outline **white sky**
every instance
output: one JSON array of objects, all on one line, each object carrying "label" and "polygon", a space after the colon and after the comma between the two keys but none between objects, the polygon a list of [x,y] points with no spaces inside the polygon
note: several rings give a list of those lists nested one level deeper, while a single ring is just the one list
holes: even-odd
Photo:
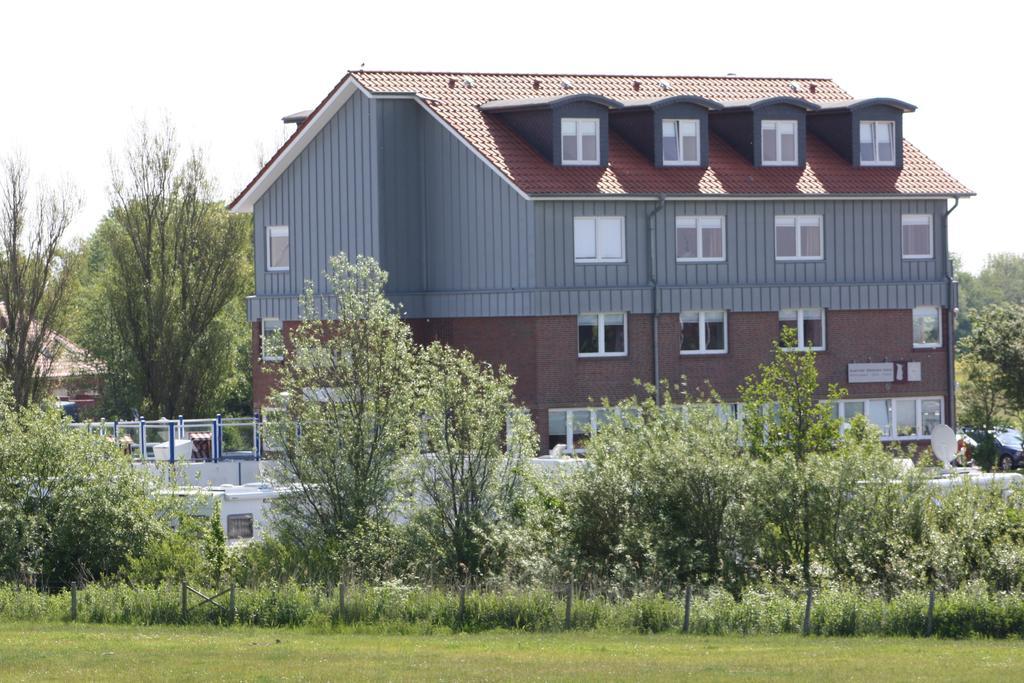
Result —
[{"label": "white sky", "polygon": [[184,145],[202,147],[227,199],[253,176],[261,145],[268,157],[287,133],[280,116],[314,106],[349,68],[385,69],[711,75],[831,77],[856,97],[891,96],[917,104],[920,110],[905,117],[905,136],[977,193],[951,216],[951,245],[971,270],[979,269],[990,251],[1024,251],[1017,200],[1024,152],[1019,116],[1024,109],[1024,88],[1020,87],[1021,22],[1011,3],[872,2],[619,2],[377,2],[193,2],[0,2],[0,157],[19,150],[28,160],[36,178],[73,180],[87,201],[73,233],[85,237],[106,211],[110,153],[119,153],[138,119],[173,121]]}]

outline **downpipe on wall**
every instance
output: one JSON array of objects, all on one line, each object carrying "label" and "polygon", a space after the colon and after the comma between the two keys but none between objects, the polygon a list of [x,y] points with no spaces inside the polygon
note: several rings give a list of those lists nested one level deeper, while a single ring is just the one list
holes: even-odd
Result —
[{"label": "downpipe on wall", "polygon": [[955,196],[953,205],[945,212],[944,219],[945,247],[947,267],[948,307],[947,337],[948,341],[947,358],[947,370],[949,406],[947,421],[949,425],[955,429],[956,421],[956,404],[955,391],[956,387],[955,364],[954,358],[956,341],[956,318],[958,314],[958,303],[954,294],[957,287],[952,261],[949,257],[949,240],[948,219],[950,215],[959,206],[960,198]]},{"label": "downpipe on wall", "polygon": [[660,381],[660,366],[658,321],[659,309],[658,281],[656,269],[656,259],[655,252],[656,239],[654,217],[664,209],[666,201],[664,193],[657,196],[657,204],[651,211],[646,214],[646,225],[648,233],[648,261],[649,283],[651,287],[652,303],[652,344],[653,366],[653,381],[655,388],[656,403],[661,406],[662,400]]}]

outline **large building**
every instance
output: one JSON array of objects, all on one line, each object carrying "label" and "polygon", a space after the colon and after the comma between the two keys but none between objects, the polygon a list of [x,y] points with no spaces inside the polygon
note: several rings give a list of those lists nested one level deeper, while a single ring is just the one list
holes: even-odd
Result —
[{"label": "large building", "polygon": [[401,302],[418,341],[441,340],[508,367],[518,378],[517,395],[533,412],[544,446],[579,447],[584,426],[599,423],[598,399],[618,400],[638,391],[634,379],[713,386],[725,402],[738,401],[737,388],[769,355],[782,327],[795,328],[799,348],[817,350],[822,380],[845,386],[850,397],[838,407],[844,418],[863,412],[892,440],[921,440],[938,423],[953,421],[953,329],[957,292],[947,242],[949,214],[970,191],[903,138],[903,118],[916,107],[892,98],[855,99],[828,79],[497,74],[356,71],[348,73],[314,110],[289,117],[299,127],[232,204],[233,210],[254,213],[256,289],[247,306],[253,332],[255,405],[262,403],[270,387],[261,338],[296,326],[305,281],[323,295],[328,258],[339,252],[372,255],[390,272],[389,295]]}]

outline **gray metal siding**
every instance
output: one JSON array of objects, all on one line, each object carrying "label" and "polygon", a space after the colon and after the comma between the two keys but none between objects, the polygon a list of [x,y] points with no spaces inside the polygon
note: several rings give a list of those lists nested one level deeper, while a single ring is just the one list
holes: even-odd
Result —
[{"label": "gray metal siding", "polygon": [[[327,287],[322,273],[327,269],[329,257],[343,250],[350,255],[364,254],[379,258],[379,213],[376,158],[377,128],[374,112],[375,102],[356,92],[336,115],[258,201],[254,208],[254,246],[257,296],[295,296],[301,293],[307,280],[313,281],[316,291],[321,292]],[[266,227],[270,225],[288,225],[290,241],[290,269],[284,272],[267,272],[266,267]]]},{"label": "gray metal siding", "polygon": [[729,111],[727,112],[714,112],[709,115],[709,125],[712,131],[727,142],[735,151],[743,156],[754,165],[755,160],[754,151],[755,139],[753,121],[753,113],[749,111]]},{"label": "gray metal siding", "polygon": [[[655,201],[528,201],[418,104],[403,100],[371,100],[357,93],[255,205],[257,294],[249,300],[249,317],[298,318],[297,300],[307,279],[323,292],[328,257],[340,251],[376,256],[391,274],[389,294],[403,303],[409,316],[511,316],[560,315],[599,310],[654,311],[655,298],[649,284],[646,215],[658,205]],[[672,201],[655,218],[655,263],[659,283],[658,308],[661,312],[711,307],[742,311],[763,311],[795,306],[866,309],[906,308],[920,304],[949,305],[944,200],[731,200]],[[622,264],[576,265],[573,256],[573,219],[578,216],[624,216],[627,260]],[[682,215],[722,215],[726,225],[726,260],[721,263],[675,263],[675,217]],[[812,262],[776,262],[774,255],[774,217],[793,214],[815,214],[823,217],[824,260]],[[901,259],[901,217],[905,213],[932,214],[935,258],[913,262]],[[290,226],[292,261],[288,273],[269,273],[265,269],[265,227],[276,223]]]},{"label": "gray metal siding", "polygon": [[554,117],[550,108],[543,108],[518,111],[503,112],[497,116],[508,124],[546,159],[554,163],[554,147],[556,134],[554,132]]},{"label": "gray metal siding", "polygon": [[848,111],[813,113],[807,117],[807,124],[808,132],[825,142],[832,149],[849,163],[856,163],[859,147],[855,147],[852,136],[852,113]]},{"label": "gray metal siding", "polygon": [[[659,285],[692,287],[779,284],[834,284],[876,282],[917,282],[941,280],[945,273],[944,202],[931,200],[911,201],[727,201],[669,201],[655,219],[656,256]],[[658,205],[653,201],[536,201],[538,252],[538,286],[545,288],[616,287],[644,285],[648,283],[645,215]],[[573,218],[579,216],[621,216],[625,217],[626,263],[605,265],[575,265],[573,249]],[[715,263],[677,263],[675,257],[675,232],[676,216],[723,216],[725,220],[726,261]],[[775,260],[774,226],[776,215],[819,215],[823,217],[823,261],[789,262]],[[901,243],[903,214],[932,214],[936,257],[925,260],[903,260]]]},{"label": "gray metal siding", "polygon": [[[655,255],[659,287],[676,290],[694,289],[692,297],[705,297],[715,290],[737,310],[771,310],[794,301],[829,301],[828,306],[839,308],[903,308],[911,303],[944,303],[947,297],[931,285],[944,282],[946,245],[944,225],[945,203],[933,200],[907,201],[723,201],[669,202],[655,218]],[[646,287],[649,282],[645,215],[657,206],[655,202],[597,201],[536,202],[539,289],[578,290]],[[577,216],[621,216],[625,217],[626,263],[604,265],[575,265],[573,247],[573,219]],[[677,263],[675,257],[675,228],[676,216],[723,216],[725,220],[726,258],[725,262]],[[824,257],[821,261],[789,262],[775,260],[774,222],[777,215],[818,215],[822,216]],[[932,214],[935,258],[925,260],[902,259],[902,214]],[[673,299],[660,298],[663,302],[691,300],[680,294]]]},{"label": "gray metal siding", "polygon": [[460,141],[426,113],[421,113],[419,129],[423,148],[423,216],[426,227],[424,245],[426,256],[425,287],[426,291],[505,290],[529,288],[534,284],[534,214],[529,202],[521,197],[509,183],[492,170]]},{"label": "gray metal siding", "polygon": [[424,238],[423,154],[420,131],[422,108],[412,100],[385,99],[375,102],[379,134],[380,202],[380,263],[389,274],[388,290],[393,291],[416,291],[425,289]]},{"label": "gray metal siding", "polygon": [[[546,201],[536,202],[537,268],[537,285],[541,288],[562,289],[608,287],[624,287],[646,285],[649,281],[646,243],[648,238],[645,226],[645,214],[653,208],[654,203],[631,201],[569,201],[561,202]],[[621,216],[625,218],[625,263],[576,265],[574,255],[574,217]]]}]

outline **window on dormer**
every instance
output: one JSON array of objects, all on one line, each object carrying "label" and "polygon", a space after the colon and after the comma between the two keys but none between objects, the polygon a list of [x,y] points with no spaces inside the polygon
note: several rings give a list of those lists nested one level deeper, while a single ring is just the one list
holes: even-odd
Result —
[{"label": "window on dormer", "polygon": [[662,121],[663,149],[663,161],[664,165],[693,166],[699,164],[699,120],[691,119],[667,119]]},{"label": "window on dormer", "polygon": [[860,159],[861,165],[870,166],[891,166],[895,164],[894,128],[894,121],[862,121],[860,125]]},{"label": "window on dormer", "polygon": [[599,161],[599,146],[598,142],[599,128],[599,119],[562,118],[561,123],[562,145],[562,165],[597,165]]},{"label": "window on dormer", "polygon": [[762,164],[772,166],[796,166],[798,157],[797,148],[797,120],[764,120],[761,125],[762,157]]}]

